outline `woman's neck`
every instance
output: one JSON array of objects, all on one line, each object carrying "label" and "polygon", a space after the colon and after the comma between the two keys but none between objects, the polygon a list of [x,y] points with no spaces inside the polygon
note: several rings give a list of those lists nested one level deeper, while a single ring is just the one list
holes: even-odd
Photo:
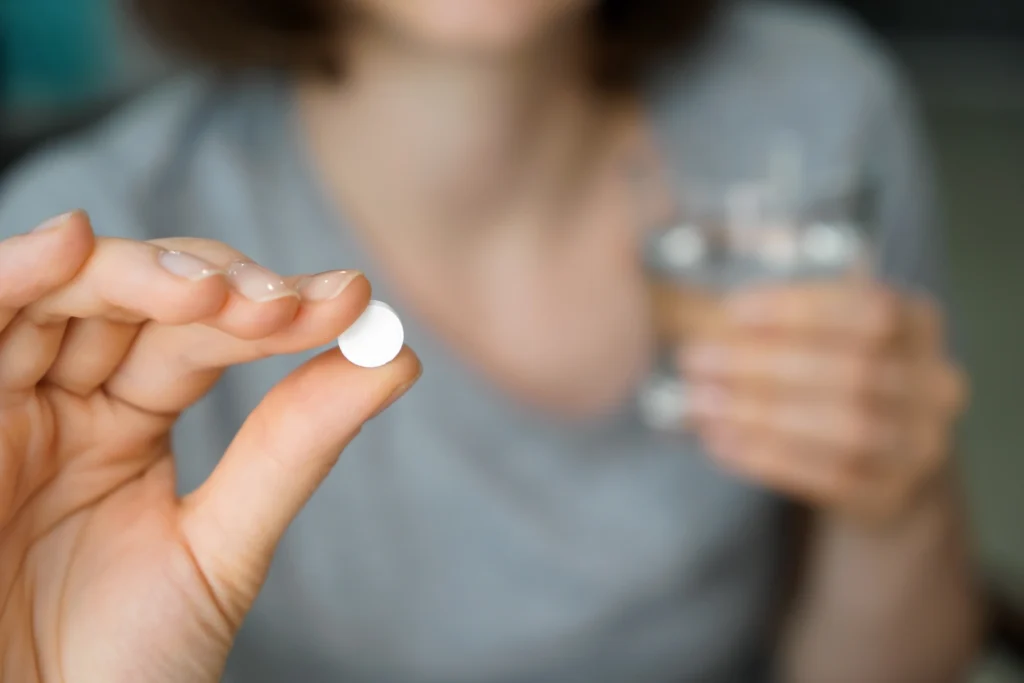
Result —
[{"label": "woman's neck", "polygon": [[307,83],[303,90],[303,112],[312,152],[339,201],[356,220],[367,219],[374,230],[405,231],[438,240],[484,234],[507,225],[534,222],[529,218],[551,215],[566,198],[594,150],[611,108],[599,106],[585,79],[581,31],[568,29],[523,54],[486,57],[438,54],[416,47],[370,26],[347,35],[346,71],[341,84]]}]

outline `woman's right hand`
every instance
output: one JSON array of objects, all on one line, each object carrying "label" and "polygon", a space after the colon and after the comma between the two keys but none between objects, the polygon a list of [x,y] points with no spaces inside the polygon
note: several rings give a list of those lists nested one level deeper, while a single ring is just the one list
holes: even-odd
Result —
[{"label": "woman's right hand", "polygon": [[95,238],[85,214],[73,212],[31,233],[0,241],[0,680],[15,682],[201,682],[218,680],[236,631],[260,589],[277,541],[362,425],[418,378],[419,362],[408,349],[388,366],[371,371],[350,365],[335,348],[311,360],[279,383],[250,415],[208,480],[186,498],[176,496],[170,429],[181,412],[209,391],[225,367],[271,355],[299,352],[328,343],[357,318],[369,300],[370,287],[362,276],[342,272],[282,280],[224,244],[199,239],[173,239],[148,242]]}]

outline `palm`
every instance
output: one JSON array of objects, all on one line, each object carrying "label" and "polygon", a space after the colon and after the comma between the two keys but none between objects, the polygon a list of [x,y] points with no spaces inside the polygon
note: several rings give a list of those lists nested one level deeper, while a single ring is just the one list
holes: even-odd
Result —
[{"label": "palm", "polygon": [[[104,262],[152,257],[154,246],[127,242],[94,243],[89,227],[73,218],[58,234],[30,235],[0,242],[0,276],[13,272],[17,279],[0,277],[0,660],[1,678],[22,681],[122,681],[197,682],[217,680],[236,630],[257,593],[277,540],[359,426],[418,366],[410,353],[378,372],[355,369],[334,352],[321,355],[285,379],[251,416],[209,480],[188,498],[177,497],[169,433],[179,413],[209,390],[225,366],[272,354],[312,348],[336,336],[364,307],[370,290],[359,277],[342,294],[320,302],[289,295],[254,301],[241,296],[224,277],[180,278],[157,284],[117,288],[124,301],[103,300]],[[33,248],[58,262],[69,257],[55,246],[83,252],[63,279],[33,287],[11,286],[41,273]],[[297,418],[316,440],[271,451],[282,420],[291,435]],[[185,245],[217,264],[239,258],[224,245],[188,240]],[[320,395],[325,406],[349,406],[351,417],[339,422],[335,410],[310,411],[298,398]],[[298,458],[282,476],[280,458]]]},{"label": "palm", "polygon": [[[3,612],[4,633],[28,634],[32,641],[13,648],[14,653],[32,654],[34,662],[24,662],[25,670],[36,668],[37,680],[172,680],[160,675],[160,667],[176,662],[173,680],[191,681],[215,680],[234,629],[216,607],[178,527],[178,501],[175,495],[173,464],[166,435],[171,420],[149,416],[97,394],[81,399],[55,387],[43,387],[21,403],[4,410],[4,426],[17,434],[32,434],[31,442],[5,444],[4,462],[41,463],[30,497],[7,524],[0,545],[0,594],[7,596]],[[73,443],[61,443],[57,435],[74,435]],[[182,667],[180,653],[190,653],[188,667]],[[56,672],[34,661],[57,663]],[[75,672],[89,672],[79,679]]]}]

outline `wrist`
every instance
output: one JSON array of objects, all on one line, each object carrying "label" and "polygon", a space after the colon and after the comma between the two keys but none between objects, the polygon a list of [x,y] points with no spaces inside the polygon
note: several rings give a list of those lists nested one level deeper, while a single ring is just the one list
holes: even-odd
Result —
[{"label": "wrist", "polygon": [[951,526],[961,526],[966,514],[962,493],[952,466],[947,466],[937,471],[904,494],[900,501],[875,514],[859,514],[840,508],[819,508],[815,516],[815,525],[819,532],[881,540],[889,538],[901,538],[908,534],[916,536],[930,531],[946,534]]}]

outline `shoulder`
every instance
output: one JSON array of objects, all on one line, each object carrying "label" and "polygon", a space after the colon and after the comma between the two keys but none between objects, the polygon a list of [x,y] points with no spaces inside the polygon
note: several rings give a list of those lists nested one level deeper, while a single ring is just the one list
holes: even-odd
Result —
[{"label": "shoulder", "polygon": [[656,116],[672,142],[683,142],[691,155],[714,139],[717,153],[727,158],[742,148],[760,156],[769,137],[778,132],[795,132],[823,157],[809,163],[829,164],[844,163],[865,140],[881,113],[907,94],[905,82],[888,50],[853,15],[832,6],[768,0],[736,0],[728,2],[702,43],[684,57],[668,62],[652,81]]},{"label": "shoulder", "polygon": [[836,5],[819,2],[792,0],[738,0],[729,5],[723,16],[723,27],[747,45],[751,51],[773,66],[813,62],[825,67],[862,70],[868,73],[884,67],[884,61],[878,42],[868,28],[852,13]]},{"label": "shoulder", "polygon": [[717,24],[711,30],[706,48],[710,61],[720,60],[723,66],[741,67],[747,70],[751,78],[783,89],[791,95],[794,89],[806,91],[810,85],[824,88],[819,94],[838,94],[841,89],[862,96],[879,96],[895,86],[900,77],[895,63],[882,43],[855,15],[835,5],[781,0],[734,0],[726,5]]},{"label": "shoulder", "polygon": [[160,203],[200,185],[197,176],[228,170],[231,164],[217,162],[236,150],[254,149],[245,138],[250,136],[255,110],[248,106],[257,90],[250,83],[228,86],[206,76],[188,75],[164,84],[133,101],[96,126],[36,151],[19,163],[0,180],[0,238],[29,229],[46,218],[73,209],[84,209],[90,214],[98,233],[142,239],[162,236],[160,226],[150,219]]}]

